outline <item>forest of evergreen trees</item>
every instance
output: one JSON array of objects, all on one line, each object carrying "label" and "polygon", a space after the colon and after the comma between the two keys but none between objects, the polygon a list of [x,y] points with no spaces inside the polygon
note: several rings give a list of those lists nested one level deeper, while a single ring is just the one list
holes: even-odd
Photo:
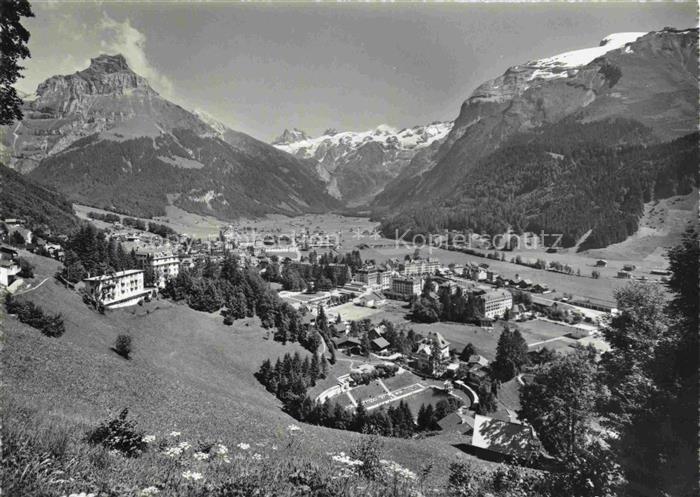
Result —
[{"label": "forest of evergreen trees", "polygon": [[455,181],[456,188],[448,198],[411,206],[382,220],[381,230],[386,237],[394,237],[396,233],[427,234],[449,229],[470,230],[495,234],[505,233],[509,228],[516,232],[528,231],[563,234],[563,246],[571,246],[588,231],[592,230],[581,249],[602,247],[622,240],[636,231],[646,201],[690,193],[697,184],[698,134],[694,133],[668,143],[649,145],[649,131],[635,121],[615,120],[585,124],[567,122],[518,136],[471,168],[468,181]]},{"label": "forest of evergreen trees", "polygon": [[440,401],[435,405],[422,405],[416,420],[408,405],[401,400],[397,406],[391,406],[387,409],[380,407],[369,412],[360,401],[355,411],[347,409],[339,403],[328,400],[322,403],[316,402],[307,395],[307,390],[315,385],[317,380],[325,378],[328,373],[328,364],[323,356],[319,359],[317,355],[302,359],[298,352],[292,355],[288,353],[281,359],[278,358],[274,365],[268,360],[264,361],[256,375],[261,384],[283,402],[285,411],[299,421],[339,429],[394,437],[409,438],[422,431],[431,431],[439,429],[437,422],[444,417],[459,408],[461,404],[456,398],[450,398]]},{"label": "forest of evergreen trees", "polygon": [[315,352],[319,345],[321,339],[317,330],[302,322],[301,317],[294,308],[282,300],[256,270],[240,266],[238,258],[228,254],[220,264],[215,263],[210,259],[198,264],[191,270],[183,269],[175,278],[168,280],[162,294],[176,301],[184,301],[193,309],[206,312],[215,312],[221,310],[225,317],[225,324],[231,324],[235,319],[258,316],[264,328],[275,328],[275,339],[283,343],[290,341],[299,343],[309,350]]},{"label": "forest of evergreen trees", "polygon": [[282,284],[284,290],[293,291],[303,291],[311,288],[322,291],[343,286],[351,280],[352,271],[362,267],[362,261],[358,250],[344,255],[324,253],[319,256],[315,251],[311,251],[308,256],[308,260],[283,264],[276,260],[267,265],[263,276],[267,281],[278,282]]},{"label": "forest of evergreen trees", "polygon": [[77,282],[90,275],[99,275],[111,272],[138,268],[135,253],[125,251],[120,243],[114,240],[109,240],[103,231],[97,229],[92,224],[86,223],[71,234],[65,244],[65,257],[61,274],[65,279],[71,282]]}]

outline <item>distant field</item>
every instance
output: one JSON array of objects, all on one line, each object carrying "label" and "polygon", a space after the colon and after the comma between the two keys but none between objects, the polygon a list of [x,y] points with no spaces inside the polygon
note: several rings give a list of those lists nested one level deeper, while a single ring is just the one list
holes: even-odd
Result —
[{"label": "distant field", "polygon": [[[212,217],[189,213],[174,206],[166,206],[166,217],[157,217],[151,220],[141,217],[145,222],[152,221],[162,224],[166,224],[179,233],[188,235],[198,238],[206,239],[212,237],[218,237],[220,229],[227,224],[225,222]],[[85,219],[89,219],[88,213],[92,211],[102,213],[112,212],[88,206],[77,204],[73,204],[74,209],[79,218]],[[105,228],[110,225],[101,221],[90,219],[98,228]]]},{"label": "distant field", "polygon": [[377,309],[355,305],[351,302],[350,302],[327,309],[327,313],[334,314],[340,314],[342,321],[348,320],[351,321],[361,320],[367,318],[375,319],[376,316],[381,312],[381,308]]},{"label": "distant field", "polygon": [[550,322],[538,319],[515,323],[521,331],[528,344],[550,339],[552,338],[565,336],[573,331],[571,327]]},{"label": "distant field", "polygon": [[[538,319],[524,322],[507,322],[499,321],[495,323],[493,328],[484,328],[468,324],[449,322],[438,322],[430,324],[414,323],[406,319],[407,309],[404,309],[402,304],[390,300],[390,304],[383,308],[381,312],[372,317],[373,323],[377,323],[383,319],[403,326],[425,336],[430,332],[440,332],[450,343],[450,348],[460,353],[469,342],[473,345],[478,353],[490,360],[494,359],[499,336],[504,326],[518,327],[528,344],[534,343],[558,337],[563,337],[573,330],[569,327]],[[546,344],[553,349],[553,344]]]}]

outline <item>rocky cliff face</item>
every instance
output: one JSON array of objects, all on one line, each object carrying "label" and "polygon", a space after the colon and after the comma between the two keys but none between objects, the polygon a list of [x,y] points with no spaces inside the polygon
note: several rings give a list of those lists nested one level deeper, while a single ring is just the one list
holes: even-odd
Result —
[{"label": "rocky cliff face", "polygon": [[440,148],[429,157],[421,157],[423,165],[414,168],[418,173],[410,178],[402,178],[405,187],[389,189],[377,197],[375,205],[394,206],[413,200],[438,197],[452,190],[479,160],[506,144],[515,135],[572,118],[583,123],[615,118],[631,119],[651,128],[656,141],[668,140],[691,132],[696,128],[697,112],[697,30],[668,30],[649,33],[622,33],[609,36],[597,47],[570,52],[512,67],[500,76],[479,86],[464,103],[451,131]]},{"label": "rocky cliff face", "polygon": [[162,215],[169,202],[195,212],[229,218],[244,215],[260,215],[271,212],[294,214],[309,211],[324,211],[337,205],[309,165],[273,147],[203,116],[189,111],[163,98],[149,86],[147,80],[132,71],[122,56],[102,55],[92,60],[89,68],[67,76],[54,76],[40,84],[35,95],[26,101],[24,121],[3,129],[2,142],[11,167],[63,192],[73,200],[137,215]]},{"label": "rocky cliff face", "polygon": [[286,130],[273,144],[278,148],[301,158],[310,160],[315,164],[317,173],[327,184],[327,192],[351,206],[364,204],[370,200],[392,180],[398,177],[403,170],[420,151],[440,142],[448,133],[453,123],[437,122],[429,125],[397,130],[389,126],[381,125],[375,129],[363,132],[339,132],[332,129],[328,130],[320,137],[310,138],[302,131],[296,129],[292,132]]}]

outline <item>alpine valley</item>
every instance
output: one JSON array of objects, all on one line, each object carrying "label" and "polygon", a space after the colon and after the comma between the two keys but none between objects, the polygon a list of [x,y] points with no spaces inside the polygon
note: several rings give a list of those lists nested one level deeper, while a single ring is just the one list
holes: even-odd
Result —
[{"label": "alpine valley", "polygon": [[668,28],[657,32],[612,34],[595,47],[564,53],[509,68],[504,74],[479,86],[463,104],[457,119],[399,130],[385,124],[364,132],[329,130],[314,139],[299,129],[287,130],[269,145],[196,112],[191,112],[160,96],[145,79],[132,71],[122,55],[102,55],[92,60],[88,68],[71,75],[50,77],[25,99],[24,120],[1,131],[6,163],[29,179],[64,194],[71,201],[144,217],[164,215],[169,204],[194,213],[229,219],[277,214],[293,215],[339,210],[373,213],[386,236],[404,230],[423,233],[455,228],[501,233],[505,230],[563,233],[565,243],[591,249],[619,242],[636,232],[646,203],[692,192],[696,186],[697,146],[697,29],[679,30]]}]

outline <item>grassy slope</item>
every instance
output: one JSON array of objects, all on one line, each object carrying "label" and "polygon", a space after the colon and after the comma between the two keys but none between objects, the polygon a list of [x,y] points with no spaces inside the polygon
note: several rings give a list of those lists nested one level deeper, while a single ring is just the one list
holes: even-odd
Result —
[{"label": "grassy slope", "polygon": [[[133,307],[100,315],[84,306],[78,294],[68,291],[51,279],[36,290],[23,296],[40,304],[46,311],[64,313],[67,332],[60,338],[51,340],[9,316],[3,325],[6,336],[2,362],[7,395],[22,405],[29,405],[47,413],[70,421],[93,425],[126,406],[145,430],[162,434],[174,429],[205,439],[220,440],[233,445],[239,442],[274,441],[294,420],[281,411],[279,402],[260,385],[252,375],[264,358],[273,357],[288,351],[301,350],[298,346],[285,346],[262,339],[265,333],[253,321],[239,321],[232,327],[223,326],[219,317],[193,311],[186,307],[161,300],[142,307]],[[387,456],[414,469],[433,460],[437,477],[446,472],[447,462],[459,458],[471,458],[448,444],[429,441],[384,440]],[[305,453],[322,455],[327,451],[349,450],[362,435],[318,427],[304,426],[302,446]],[[133,359],[127,362],[110,350],[117,333],[129,332],[134,338]],[[58,265],[53,260],[29,256],[36,266],[37,280],[52,275]]]},{"label": "grassy slope", "polygon": [[62,195],[37,184],[13,170],[0,163],[0,213],[3,218],[23,218],[29,223],[30,227],[35,228],[41,225],[46,225],[51,229],[62,233],[78,227],[78,219],[75,215],[70,204]]}]

